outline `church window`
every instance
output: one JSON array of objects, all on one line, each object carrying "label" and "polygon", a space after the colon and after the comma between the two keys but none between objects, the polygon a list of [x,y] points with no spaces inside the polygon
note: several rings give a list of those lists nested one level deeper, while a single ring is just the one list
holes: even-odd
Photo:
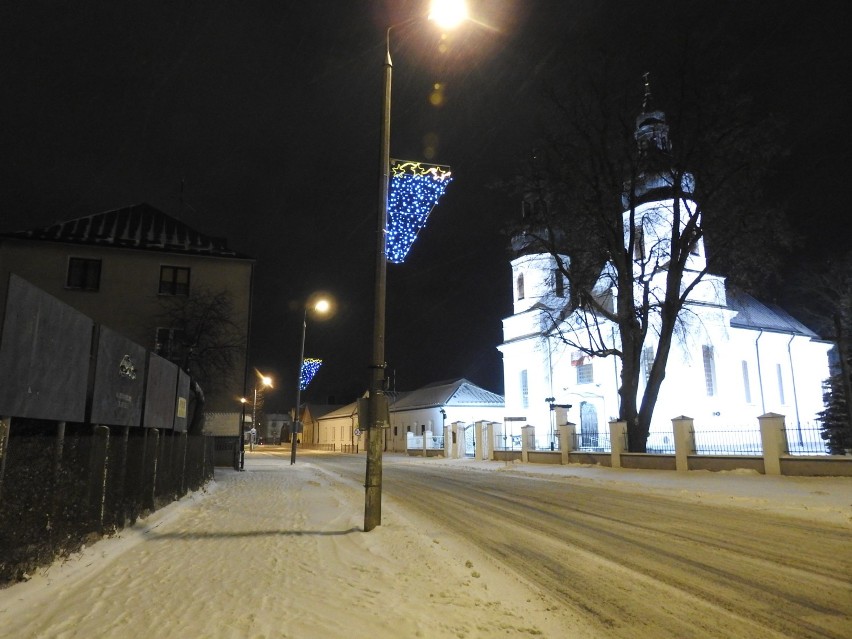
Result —
[{"label": "church window", "polygon": [[554,269],[553,273],[554,281],[554,292],[556,296],[560,298],[564,297],[564,279],[562,274],[559,269]]},{"label": "church window", "polygon": [[524,278],[523,273],[519,273],[517,279],[517,300],[523,300],[525,296],[524,285]]},{"label": "church window", "polygon": [[746,403],[752,403],[752,400],[750,386],[750,379],[749,374],[748,363],[746,360],[742,360],[742,372],[743,380],[744,398]]},{"label": "church window", "polygon": [[633,256],[635,260],[640,261],[646,258],[645,246],[644,229],[642,222],[634,226],[634,237]]},{"label": "church window", "polygon": [[645,382],[647,383],[650,377],[654,359],[654,350],[652,346],[643,347],[641,359],[641,364]]},{"label": "church window", "polygon": [[716,386],[715,365],[714,350],[712,345],[704,345],[702,348],[704,368],[704,373],[706,392],[707,396],[712,397],[716,395]]},{"label": "church window", "polygon": [[520,374],[521,399],[522,407],[527,409],[529,406],[529,399],[528,376],[528,370],[522,370]]},{"label": "church window", "polygon": [[776,364],[777,377],[778,385],[779,399],[781,404],[785,404],[785,393],[784,389],[783,376],[781,364]]}]

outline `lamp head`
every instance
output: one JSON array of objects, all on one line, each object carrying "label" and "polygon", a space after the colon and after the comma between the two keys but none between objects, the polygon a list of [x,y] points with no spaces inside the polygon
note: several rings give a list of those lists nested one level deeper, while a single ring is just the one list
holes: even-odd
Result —
[{"label": "lamp head", "polygon": [[468,12],[465,0],[432,0],[428,18],[439,26],[445,29],[453,29],[463,22],[468,18]]}]

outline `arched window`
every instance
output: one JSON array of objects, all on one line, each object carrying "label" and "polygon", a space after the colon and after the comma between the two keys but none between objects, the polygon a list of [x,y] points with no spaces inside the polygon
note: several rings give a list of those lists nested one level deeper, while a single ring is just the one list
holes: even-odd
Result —
[{"label": "arched window", "polygon": [[524,299],[525,295],[524,288],[524,278],[523,273],[519,273],[517,279],[517,299],[520,300]]}]

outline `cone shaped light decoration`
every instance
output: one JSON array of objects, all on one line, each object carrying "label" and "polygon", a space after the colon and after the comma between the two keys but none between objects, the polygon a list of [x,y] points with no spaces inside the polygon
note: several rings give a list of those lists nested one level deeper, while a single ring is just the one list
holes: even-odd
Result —
[{"label": "cone shaped light decoration", "polygon": [[392,163],[388,199],[388,218],[386,248],[387,261],[398,264],[403,263],[419,232],[424,226],[431,211],[445,191],[452,178],[449,167],[425,164],[419,162],[394,160]]},{"label": "cone shaped light decoration", "polygon": [[323,360],[314,358],[305,358],[303,362],[300,377],[300,389],[305,390],[316,374],[322,364]]}]

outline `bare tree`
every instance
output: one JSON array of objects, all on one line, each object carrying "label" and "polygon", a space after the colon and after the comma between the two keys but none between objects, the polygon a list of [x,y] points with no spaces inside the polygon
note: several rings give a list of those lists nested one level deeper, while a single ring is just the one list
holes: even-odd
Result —
[{"label": "bare tree", "polygon": [[233,320],[234,304],[230,294],[224,291],[216,292],[201,288],[193,290],[187,297],[174,296],[161,298],[162,312],[159,317],[160,326],[165,328],[159,329],[158,346],[160,353],[187,371],[208,395],[221,390],[226,380],[230,379],[241,362],[241,355],[245,349],[245,336],[239,325]]},{"label": "bare tree", "polygon": [[[754,115],[747,99],[727,92],[724,85],[693,81],[694,75],[684,72],[662,92],[652,95],[647,80],[643,95],[637,78],[616,78],[604,64],[594,73],[585,71],[568,82],[568,92],[550,91],[554,125],[525,174],[514,185],[525,197],[525,218],[513,231],[517,249],[551,254],[569,287],[569,296],[548,301],[552,321],[551,332],[576,349],[593,356],[620,358],[620,419],[627,423],[629,450],[644,452],[655,405],[665,376],[672,340],[682,331],[691,294],[712,273],[736,271],[742,279],[772,272],[775,249],[787,243],[782,216],[773,216],[760,196],[762,182],[777,151],[775,121]],[[648,208],[648,202],[667,202],[664,208]],[[696,255],[706,236],[706,252]],[[648,344],[654,345],[653,358],[648,357]]]}]

